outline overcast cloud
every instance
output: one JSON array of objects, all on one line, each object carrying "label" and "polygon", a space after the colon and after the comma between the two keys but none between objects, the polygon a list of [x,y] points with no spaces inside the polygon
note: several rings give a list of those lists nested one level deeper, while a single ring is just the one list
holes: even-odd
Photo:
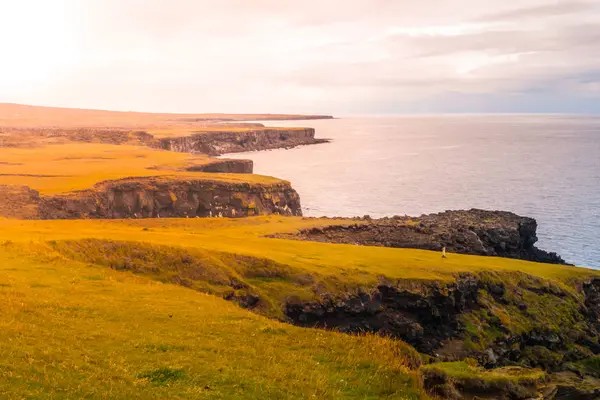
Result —
[{"label": "overcast cloud", "polygon": [[475,0],[305,0],[301,2],[282,0],[34,0],[0,1],[0,102],[6,102],[128,110],[185,112],[305,112],[343,114],[443,112],[600,112],[600,2],[519,0],[507,1]]}]

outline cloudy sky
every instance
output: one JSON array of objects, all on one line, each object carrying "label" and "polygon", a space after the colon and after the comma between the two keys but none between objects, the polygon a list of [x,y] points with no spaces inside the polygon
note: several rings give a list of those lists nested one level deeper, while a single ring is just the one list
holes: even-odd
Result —
[{"label": "cloudy sky", "polygon": [[373,114],[439,112],[600,112],[600,1],[500,0],[61,0],[0,0],[0,102],[127,110],[185,112],[304,112],[344,114]]}]

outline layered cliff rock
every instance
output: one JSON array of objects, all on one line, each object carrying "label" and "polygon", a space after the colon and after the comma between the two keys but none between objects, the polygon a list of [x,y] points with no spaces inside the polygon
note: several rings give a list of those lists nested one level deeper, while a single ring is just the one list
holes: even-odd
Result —
[{"label": "layered cliff rock", "polygon": [[222,160],[216,160],[200,165],[196,165],[186,168],[187,171],[196,172],[228,173],[242,173],[253,174],[253,160],[236,160],[224,159]]},{"label": "layered cliff rock", "polygon": [[448,211],[441,213],[426,215],[417,218],[409,217],[400,217],[377,219],[366,218],[346,224],[338,224],[323,228],[315,228],[301,231],[297,234],[281,235],[282,237],[323,242],[420,249],[441,251],[445,246],[448,252],[467,254],[504,257],[551,263],[565,263],[561,257],[554,253],[549,253],[535,247],[537,224],[535,219],[519,216],[513,213],[500,211],[489,211],[473,209],[468,211]]},{"label": "layered cliff rock", "polygon": [[198,132],[188,136],[172,138],[164,138],[160,140],[160,147],[167,150],[179,152],[198,153],[212,155],[281,148],[290,148],[302,145],[314,144],[328,142],[324,139],[315,139],[315,130],[311,128],[263,128],[244,131],[214,131]]},{"label": "layered cliff rock", "polygon": [[[444,284],[437,282],[401,281],[394,282],[383,279],[377,286],[370,289],[360,289],[344,294],[323,293],[318,301],[289,300],[285,307],[286,316],[295,324],[308,327],[318,327],[350,333],[372,332],[401,339],[414,346],[418,350],[431,356],[432,360],[453,362],[471,358],[487,368],[510,366],[537,368],[557,375],[548,387],[552,395],[575,392],[595,372],[578,371],[576,365],[600,361],[599,329],[597,307],[600,280],[594,279],[579,284],[579,291],[522,273],[474,273],[458,275],[455,282]],[[596,399],[600,390],[599,381],[581,394],[589,393],[590,397],[576,397],[572,398]],[[576,371],[567,383],[559,379],[567,371]],[[567,399],[572,397],[546,397]]]},{"label": "layered cliff rock", "polygon": [[[196,217],[240,217],[265,214],[301,215],[300,199],[296,191],[286,182],[267,184],[229,183],[220,181],[185,179],[173,177],[158,177],[154,178],[131,178],[99,183],[91,189],[73,192],[62,195],[45,196],[28,188],[18,188],[2,191],[1,199],[5,205],[0,208],[0,216],[33,219],[125,218]],[[27,206],[26,213],[19,210]],[[16,205],[9,208],[8,204]]]}]

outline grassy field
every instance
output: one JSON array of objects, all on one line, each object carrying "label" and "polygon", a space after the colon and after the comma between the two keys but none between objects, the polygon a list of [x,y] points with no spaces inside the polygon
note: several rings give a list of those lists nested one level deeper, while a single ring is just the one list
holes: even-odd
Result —
[{"label": "grassy field", "polygon": [[425,399],[419,387],[416,369],[420,360],[412,349],[399,342],[373,336],[357,337],[284,325],[249,312],[216,297],[126,273],[66,260],[57,253],[47,252],[32,244],[0,244],[0,396],[4,399],[67,399],[80,398],[133,399],[214,399],[317,398],[322,399],[361,398]]},{"label": "grassy field", "polygon": [[28,186],[45,194],[53,194],[86,189],[101,181],[121,179],[128,177],[173,176],[188,178],[214,180],[225,182],[243,182],[268,184],[282,182],[278,179],[257,175],[190,172],[184,170],[189,167],[211,163],[215,159],[206,156],[157,150],[141,146],[100,144],[92,143],[69,143],[58,145],[50,145],[33,149],[13,148],[1,149],[2,159],[0,163],[0,184]]},{"label": "grassy field", "polygon": [[[573,267],[538,264],[515,260],[450,254],[443,260],[437,252],[305,242],[265,238],[267,234],[332,223],[334,221],[272,216],[241,219],[183,219],[44,221],[0,220],[0,398],[170,398],[244,398],[297,398],[425,399],[421,379],[431,371],[419,368],[421,361],[415,350],[401,342],[373,336],[360,337],[288,326],[246,310],[209,293],[220,295],[233,277],[260,291],[272,308],[261,310],[264,315],[279,318],[278,309],[287,294],[302,295],[301,281],[308,277],[330,283],[330,290],[349,290],[353,285],[370,286],[379,278],[450,281],[459,272],[495,271],[524,272],[562,284],[594,276],[594,271]],[[501,371],[492,374],[479,371],[473,377],[503,383],[510,382]],[[470,370],[462,364],[444,366],[444,373]],[[189,288],[164,282],[182,282],[193,273]]]}]

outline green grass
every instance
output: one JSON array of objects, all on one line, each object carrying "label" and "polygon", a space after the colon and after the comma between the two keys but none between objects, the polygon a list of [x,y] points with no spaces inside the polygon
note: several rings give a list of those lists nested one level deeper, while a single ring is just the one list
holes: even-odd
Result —
[{"label": "green grass", "polygon": [[425,365],[420,369],[423,371],[437,371],[456,381],[461,381],[469,379],[481,379],[488,382],[498,382],[499,384],[507,382],[511,382],[519,384],[533,384],[545,380],[545,373],[541,370],[518,368],[520,367],[509,367],[487,370],[477,366],[475,362],[466,360],[468,361],[451,362],[447,362]]},{"label": "green grass", "polygon": [[546,374],[540,370],[515,367],[507,367],[490,370],[486,370],[478,366],[474,360],[468,360],[457,362],[448,362],[432,364],[421,367],[421,372],[430,392],[443,396],[451,396],[459,393],[474,396],[487,396],[484,398],[496,398],[491,396],[499,395],[514,398],[524,398],[535,395],[539,386],[546,382]]},{"label": "green grass", "polygon": [[592,356],[578,362],[570,363],[568,366],[570,370],[575,371],[583,375],[590,375],[596,378],[600,378],[600,356]]},{"label": "green grass", "polygon": [[[402,342],[374,336],[354,336],[289,326],[266,317],[282,318],[282,306],[290,296],[314,300],[316,286],[330,293],[346,293],[360,287],[371,287],[383,276],[399,285],[453,281],[460,272],[476,273],[484,282],[506,285],[508,301],[505,305],[483,291],[481,297],[483,308],[466,316],[465,330],[479,346],[500,336],[499,323],[517,333],[536,326],[557,327],[572,323],[570,310],[578,303],[575,284],[599,273],[587,269],[496,258],[449,254],[444,260],[438,252],[306,242],[265,238],[270,234],[332,223],[336,221],[273,216],[242,219],[173,219],[93,221],[0,221],[0,398],[252,398],[387,398],[410,399],[425,398],[419,382],[421,375],[440,370],[454,382],[463,374],[477,379],[467,382],[523,385],[540,377],[537,372],[510,370],[485,371],[467,364],[437,364],[418,369],[422,357]],[[256,294],[262,299],[253,313],[221,298],[232,294],[235,301],[247,294]],[[533,318],[514,308],[513,302],[525,300]],[[528,287],[542,293],[530,296]],[[548,303],[555,297],[565,304]],[[544,309],[545,304],[550,304],[554,311]],[[523,299],[512,293],[517,288]]]},{"label": "green grass", "polygon": [[[51,251],[40,254],[38,244],[0,244],[0,281],[11,284],[0,289],[0,398],[70,399],[75,398],[213,399],[316,398],[373,398],[415,399],[424,398],[417,377],[418,355],[406,344],[375,336],[351,336],[289,326],[246,311],[227,301],[172,284],[164,284],[130,272],[118,271],[66,259],[59,254]],[[91,276],[104,276],[103,280],[87,279]],[[35,289],[31,287],[33,282],[45,285]]]},{"label": "green grass", "polygon": [[156,385],[160,386],[164,386],[176,381],[181,380],[185,377],[185,373],[183,369],[174,369],[167,367],[162,367],[157,369],[152,370],[139,375],[138,378],[146,380]]}]

